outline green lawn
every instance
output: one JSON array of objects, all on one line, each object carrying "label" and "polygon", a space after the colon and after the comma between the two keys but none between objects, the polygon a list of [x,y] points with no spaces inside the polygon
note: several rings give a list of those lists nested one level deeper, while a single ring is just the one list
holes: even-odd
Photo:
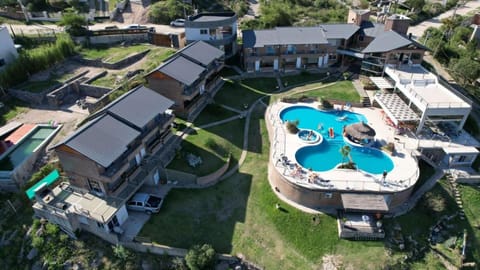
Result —
[{"label": "green lawn", "polygon": [[442,179],[433,189],[425,194],[414,209],[401,217],[397,218],[397,220],[402,226],[402,230],[404,230],[407,235],[410,235],[416,239],[419,243],[427,243],[429,229],[441,216],[453,214],[458,208],[453,199],[449,185],[446,180]]},{"label": "green lawn", "polygon": [[100,46],[102,47],[82,48],[79,53],[86,59],[101,59],[105,62],[114,63],[130,55],[144,51],[147,49],[152,48],[152,45],[146,44],[138,44],[140,45],[124,46],[110,47],[106,47]]},{"label": "green lawn", "polygon": [[276,88],[277,84],[275,78],[261,78],[259,79],[251,79],[239,81],[226,80],[224,85],[216,95],[215,100],[216,103],[223,104],[234,108],[239,110],[243,110],[248,107],[259,98],[264,96],[277,90]]},{"label": "green lawn", "polygon": [[[238,160],[241,152],[243,136],[244,120],[237,120],[202,130],[195,131],[188,136],[187,139],[182,142],[180,155],[173,160],[167,168],[180,170],[200,176],[209,174],[217,170],[224,164],[228,157],[228,154],[231,153],[233,158]],[[186,159],[186,154],[191,153],[202,158],[202,164],[195,168],[188,166]]]},{"label": "green lawn", "polygon": [[158,66],[166,59],[172,55],[175,54],[176,50],[171,48],[159,47],[152,46],[152,48],[150,52],[146,55],[146,59],[140,68],[144,70],[146,72],[148,72],[152,70]]},{"label": "green lawn", "polygon": [[[336,256],[340,262],[339,269],[386,269],[405,256],[405,252],[388,253],[383,241],[347,241],[338,238],[335,217],[323,214],[317,215],[305,213],[281,202],[272,190],[267,179],[269,152],[269,143],[264,118],[264,107],[258,106],[250,119],[248,153],[245,161],[236,174],[212,187],[198,190],[173,190],[166,198],[161,212],[151,218],[139,235],[149,237],[157,243],[187,248],[197,243],[211,243],[217,251],[233,254],[241,254],[247,259],[266,269],[310,269],[321,269],[322,261],[327,256]],[[443,181],[419,201],[419,205],[406,215],[385,222],[386,226],[395,221],[400,223],[406,235],[412,235],[419,243],[426,243],[428,228],[442,215],[456,211],[456,206],[452,199],[447,183]],[[189,136],[182,150],[191,149],[204,151],[219,160],[217,165],[208,165],[213,168],[221,164],[223,158],[207,147],[209,138],[216,142],[223,142],[235,148],[234,158],[239,156],[244,120],[237,120],[233,122],[205,130],[199,130],[196,135]],[[231,106],[236,106],[230,99],[251,104],[256,98],[270,94],[250,83],[247,88],[244,83],[230,83],[217,94],[216,103],[224,102]],[[409,264],[414,269],[441,269],[441,265],[429,251],[425,256]],[[326,93],[338,99],[338,89],[345,89],[349,82],[341,82],[336,86],[330,86]],[[194,170],[176,162],[174,167],[190,172]],[[211,112],[205,111],[206,116],[201,115],[199,119],[216,119]],[[474,213],[479,213],[479,204],[475,199],[472,205]],[[421,166],[421,175],[429,175],[431,171]],[[313,217],[320,218],[320,223],[311,222]],[[275,203],[280,203],[282,211],[276,209]]]},{"label": "green lawn", "polygon": [[294,88],[292,91],[298,93],[291,96],[293,97],[298,97],[305,96],[321,98],[341,100],[349,102],[359,102],[360,98],[359,94],[354,87],[351,81],[339,81],[339,82],[326,86],[320,83],[316,83]]},{"label": "green lawn", "polygon": [[48,80],[40,81],[28,81],[19,85],[15,86],[15,88],[35,93],[39,93],[53,86],[62,84],[67,80],[75,76],[75,74],[73,73],[66,73],[62,75],[51,75],[49,79]]},{"label": "green lawn", "polygon": [[118,75],[119,76],[123,77],[125,73],[126,72],[120,72],[118,73],[108,73],[104,76],[98,78],[93,81],[90,82],[90,84],[97,86],[107,87],[108,88],[112,88],[112,89],[119,85],[116,83]]},{"label": "green lawn", "polygon": [[470,249],[467,249],[469,257],[468,256],[469,261],[473,261],[480,262],[480,189],[477,187],[465,185],[460,185],[459,189],[461,193],[464,210],[469,224],[468,229],[468,240],[470,244]]},{"label": "green lawn", "polygon": [[281,79],[284,86],[291,86],[302,85],[310,82],[317,81],[324,79],[326,75],[325,73],[314,73],[302,72],[302,73],[298,75],[288,76],[282,77]]},{"label": "green lawn", "polygon": [[196,118],[194,122],[195,126],[201,126],[210,123],[215,122],[226,119],[233,116],[237,115],[237,113],[223,108],[218,104],[210,104],[205,107],[205,108],[200,115]]},{"label": "green lawn", "polygon": [[14,118],[19,114],[24,112],[28,110],[27,104],[22,101],[19,100],[12,97],[8,100],[4,102],[3,101],[4,107],[0,110],[2,114],[0,118],[0,125],[3,125],[10,120]]}]

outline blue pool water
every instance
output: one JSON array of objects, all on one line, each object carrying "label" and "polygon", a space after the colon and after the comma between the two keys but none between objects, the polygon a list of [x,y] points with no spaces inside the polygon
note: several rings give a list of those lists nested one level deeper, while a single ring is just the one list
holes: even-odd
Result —
[{"label": "blue pool water", "polygon": [[[343,160],[343,156],[340,153],[340,148],[346,144],[343,140],[342,132],[343,126],[362,121],[368,122],[364,115],[346,111],[336,111],[324,112],[310,107],[302,106],[293,106],[283,110],[280,114],[280,118],[284,121],[292,121],[299,120],[299,129],[310,129],[318,131],[323,135],[324,139],[322,143],[318,145],[301,147],[296,153],[296,158],[300,165],[306,168],[311,168],[315,171],[327,171],[333,169],[339,164],[349,160]],[[351,157],[353,162],[356,163],[358,168],[364,171],[374,174],[379,174],[385,171],[390,172],[393,168],[393,163],[391,159],[381,151],[373,148],[351,146]],[[328,132],[329,128],[333,128],[334,134],[334,138],[330,138]]]},{"label": "blue pool water", "polygon": [[56,130],[52,127],[38,127],[23,140],[19,144],[15,146],[15,149],[5,158],[10,158],[11,161],[14,167],[18,166],[51,134]]}]

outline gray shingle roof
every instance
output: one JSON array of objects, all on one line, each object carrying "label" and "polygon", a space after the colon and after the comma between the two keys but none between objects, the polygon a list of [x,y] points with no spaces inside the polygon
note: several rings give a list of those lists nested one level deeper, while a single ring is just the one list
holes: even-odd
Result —
[{"label": "gray shingle roof", "polygon": [[362,22],[362,24],[361,26],[362,30],[366,37],[367,36],[372,37],[376,37],[385,32],[385,26],[384,24],[368,22]]},{"label": "gray shingle roof", "polygon": [[173,101],[144,86],[140,86],[126,94],[108,107],[108,111],[122,118],[141,129],[157,115],[164,112],[171,107],[174,103]]},{"label": "gray shingle roof", "polygon": [[247,48],[255,48],[273,45],[284,45],[307,44],[327,44],[329,39],[349,39],[354,33],[358,31],[359,26],[352,24],[326,24],[314,27],[278,27],[274,29],[264,30],[247,30],[243,31],[243,45]]},{"label": "gray shingle roof", "polygon": [[278,27],[275,29],[277,35],[278,45],[282,45],[309,44],[325,44],[329,42],[326,39],[322,29],[318,27]]},{"label": "gray shingle roof", "polygon": [[318,26],[324,29],[324,34],[327,39],[348,39],[360,29],[360,27],[354,24],[350,24],[344,23],[346,24],[322,24]]},{"label": "gray shingle roof", "polygon": [[178,52],[179,53],[186,57],[197,61],[203,65],[207,66],[215,60],[224,56],[224,52],[221,50],[205,42],[201,41],[196,41]]},{"label": "gray shingle roof", "polygon": [[65,140],[64,144],[79,152],[88,158],[96,162],[106,168],[112,164],[117,159],[127,150],[127,145],[133,141],[136,137],[140,135],[140,132],[132,128],[111,116],[107,114],[100,117],[94,120]]},{"label": "gray shingle roof", "polygon": [[393,31],[386,31],[376,37],[362,52],[364,53],[385,52],[403,47],[412,44],[412,41],[405,37]]},{"label": "gray shingle roof", "polygon": [[203,67],[189,60],[182,56],[177,55],[168,61],[163,64],[159,67],[156,70],[161,72],[184,84],[188,86],[194,83],[206,69]]},{"label": "gray shingle roof", "polygon": [[267,30],[245,30],[242,32],[243,46],[247,48],[255,48],[262,47],[270,45],[274,45],[278,44],[278,42],[277,33],[275,29],[269,29]]}]

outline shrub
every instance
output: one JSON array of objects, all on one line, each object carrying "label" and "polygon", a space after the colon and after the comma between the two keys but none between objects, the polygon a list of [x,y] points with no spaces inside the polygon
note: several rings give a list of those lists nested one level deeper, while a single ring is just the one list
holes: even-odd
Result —
[{"label": "shrub", "polygon": [[390,142],[388,143],[382,147],[382,151],[383,150],[387,152],[393,153],[395,151],[395,147],[394,143]]},{"label": "shrub", "polygon": [[298,130],[299,121],[297,120],[293,121],[286,121],[286,127],[289,132],[293,134],[294,134],[298,133],[299,129]]},{"label": "shrub", "polygon": [[343,169],[348,169],[355,170],[356,168],[356,164],[353,162],[349,161],[349,162],[341,164],[342,165],[338,166],[338,168]]},{"label": "shrub", "polygon": [[320,102],[319,108],[320,107],[322,109],[332,109],[333,107],[333,105],[327,100],[322,98]]},{"label": "shrub", "polygon": [[193,270],[212,269],[215,261],[215,251],[211,245],[205,244],[201,246],[200,245],[196,245],[189,249],[186,255],[185,260],[187,265],[189,269]]},{"label": "shrub", "polygon": [[59,35],[55,43],[51,44],[43,45],[35,49],[23,51],[17,59],[6,67],[0,74],[0,85],[7,88],[28,80],[29,75],[46,69],[50,67],[75,53],[75,44],[69,36],[63,35]]},{"label": "shrub", "polygon": [[26,190],[31,187],[54,170],[54,168],[55,170],[57,165],[52,163],[49,163],[40,168],[36,173],[34,173],[25,185],[24,188]]}]

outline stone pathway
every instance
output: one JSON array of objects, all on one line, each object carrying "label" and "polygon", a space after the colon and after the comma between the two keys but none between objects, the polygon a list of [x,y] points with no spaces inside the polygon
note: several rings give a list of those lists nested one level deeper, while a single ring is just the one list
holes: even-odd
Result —
[{"label": "stone pathway", "polygon": [[450,174],[447,174],[447,178],[452,188],[452,189],[456,203],[459,208],[460,209],[458,213],[461,220],[464,220],[465,218],[465,213],[463,207],[463,203],[461,197],[460,191],[458,189],[458,185],[454,176]]}]

